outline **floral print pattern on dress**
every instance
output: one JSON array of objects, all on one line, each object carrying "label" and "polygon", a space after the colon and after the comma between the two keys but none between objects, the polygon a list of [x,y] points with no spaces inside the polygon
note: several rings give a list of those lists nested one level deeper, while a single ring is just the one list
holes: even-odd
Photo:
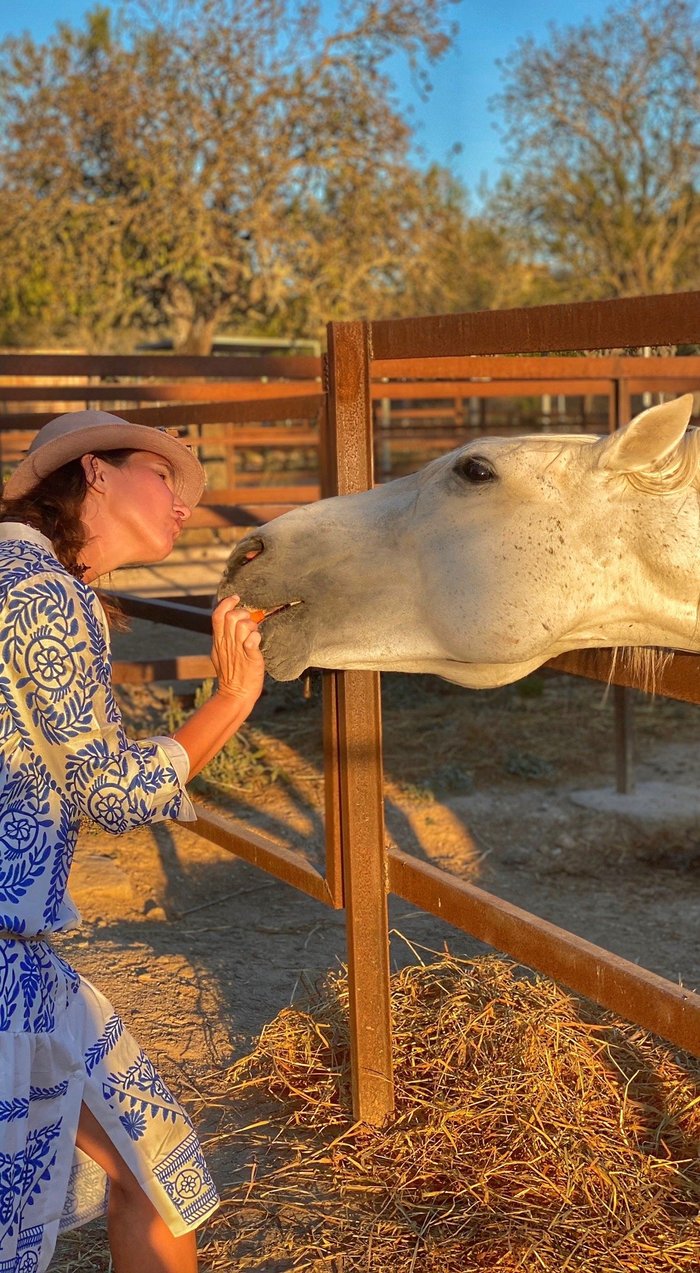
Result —
[{"label": "floral print pattern on dress", "polygon": [[0,929],[13,936],[0,936],[0,1273],[45,1273],[58,1232],[102,1213],[105,1197],[104,1174],[86,1158],[73,1158],[79,1111],[85,1101],[126,1160],[152,1188],[175,1233],[195,1225],[215,1208],[218,1200],[190,1120],[107,1001],[60,957],[44,936],[79,919],[66,887],[81,818],[88,817],[112,835],[178,815],[189,803],[168,751],[155,740],[128,740],[112,690],[110,656],[101,608],[93,591],[66,572],[37,533],[27,529],[28,538],[8,538],[0,524]]}]

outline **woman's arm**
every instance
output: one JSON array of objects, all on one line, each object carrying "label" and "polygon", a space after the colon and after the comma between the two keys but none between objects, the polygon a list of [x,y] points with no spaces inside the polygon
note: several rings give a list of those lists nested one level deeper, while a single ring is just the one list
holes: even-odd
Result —
[{"label": "woman's arm", "polygon": [[[0,700],[5,728],[11,727],[15,734],[13,767],[19,792],[28,784],[42,795],[42,817],[66,818],[68,827],[77,811],[115,835],[167,818],[189,820],[194,816],[183,786],[186,778],[183,748],[173,747],[183,761],[180,770],[159,739],[130,740],[125,735],[119,711],[112,695],[108,654],[98,603],[93,591],[60,569],[41,569],[31,557],[17,571],[0,607]],[[55,794],[67,802],[60,809],[48,807]],[[40,825],[39,841],[44,844],[47,822]]]},{"label": "woman's arm", "polygon": [[260,632],[246,610],[238,609],[239,597],[230,595],[215,608],[212,618],[213,639],[212,658],[218,680],[216,692],[174,734],[175,740],[186,750],[190,763],[190,777],[195,776],[237,731],[250,713],[261,692],[264,678],[264,663],[260,650]]}]

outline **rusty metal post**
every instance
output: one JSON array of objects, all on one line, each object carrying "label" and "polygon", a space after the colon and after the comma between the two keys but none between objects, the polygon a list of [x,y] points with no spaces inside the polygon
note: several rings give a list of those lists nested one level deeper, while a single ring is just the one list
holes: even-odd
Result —
[{"label": "rusty metal post", "polygon": [[326,882],[332,907],[342,909],[345,905],[343,886],[340,780],[338,759],[339,753],[339,712],[337,682],[338,674],[331,671],[323,671],[323,722],[325,814]]},{"label": "rusty metal post", "polygon": [[[340,769],[340,812],[344,892],[345,896],[350,1008],[353,1112],[356,1119],[378,1124],[391,1114],[394,1106],[391,1034],[386,850],[384,836],[380,685],[377,672],[345,672],[338,675],[338,754]],[[365,322],[329,324],[328,337],[329,429],[334,439],[325,452],[334,462],[339,495],[369,488],[373,480],[370,378],[370,329]]]},{"label": "rusty metal post", "polygon": [[616,789],[619,794],[633,794],[635,787],[635,776],[634,721],[632,697],[632,691],[620,685],[614,685],[614,711],[616,766]]},{"label": "rusty metal post", "polygon": [[[342,857],[341,803],[339,757],[339,731],[338,674],[332,671],[324,671],[322,676],[323,692],[323,708],[322,712],[324,757],[326,879],[332,906],[341,910],[345,905]],[[334,432],[328,426],[327,402],[325,397],[318,414],[318,477],[321,496],[325,498],[337,492],[337,457]],[[324,355],[322,366],[324,387],[327,391],[328,377],[328,361]]]},{"label": "rusty metal post", "polygon": [[[635,757],[634,718],[631,691],[623,686],[615,685],[613,698],[616,778],[616,789],[619,794],[633,794],[635,787],[634,755]],[[618,375],[613,382],[613,392],[611,404],[611,433],[629,423],[630,407],[630,397],[628,384]]]},{"label": "rusty metal post", "polygon": [[387,477],[391,474],[392,462],[391,433],[391,398],[381,398],[378,404],[378,420],[380,431],[380,442],[379,455],[380,469],[382,477]]}]

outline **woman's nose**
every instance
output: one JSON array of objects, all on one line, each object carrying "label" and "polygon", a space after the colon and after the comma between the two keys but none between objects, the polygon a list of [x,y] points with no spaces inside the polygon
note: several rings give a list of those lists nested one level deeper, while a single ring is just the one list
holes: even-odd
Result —
[{"label": "woman's nose", "polygon": [[191,516],[192,508],[176,497],[174,502],[173,509],[177,517],[182,521],[186,520]]}]

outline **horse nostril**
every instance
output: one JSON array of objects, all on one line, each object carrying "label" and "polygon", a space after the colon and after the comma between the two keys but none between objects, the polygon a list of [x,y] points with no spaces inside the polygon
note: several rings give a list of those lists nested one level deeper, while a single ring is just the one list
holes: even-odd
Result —
[{"label": "horse nostril", "polygon": [[264,543],[261,537],[255,536],[248,536],[236,547],[229,557],[217,593],[217,599],[221,600],[234,592],[241,594],[243,583],[240,573],[264,552]]},{"label": "horse nostril", "polygon": [[248,537],[240,543],[238,547],[231,556],[229,563],[229,568],[239,568],[244,566],[258,557],[264,550],[264,544],[261,538],[257,537]]}]

